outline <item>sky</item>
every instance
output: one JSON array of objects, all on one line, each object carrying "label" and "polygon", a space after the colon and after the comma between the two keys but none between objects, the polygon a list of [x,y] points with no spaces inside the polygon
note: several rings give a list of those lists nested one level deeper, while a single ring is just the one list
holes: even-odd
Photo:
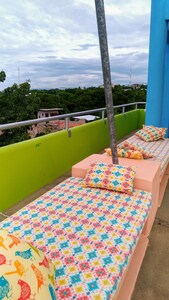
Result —
[{"label": "sky", "polygon": [[[4,70],[6,74],[6,81],[0,84],[0,90],[17,83],[18,84],[30,80],[32,89],[68,88],[98,86],[103,84],[101,61],[94,0],[12,0],[0,0],[0,71]],[[111,79],[113,84],[147,83],[148,54],[149,42],[150,12],[151,0],[104,0],[111,71]]]}]

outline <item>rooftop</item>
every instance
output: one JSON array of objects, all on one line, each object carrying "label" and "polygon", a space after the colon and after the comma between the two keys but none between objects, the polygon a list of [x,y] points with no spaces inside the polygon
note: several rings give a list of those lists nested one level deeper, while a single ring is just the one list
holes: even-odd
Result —
[{"label": "rooftop", "polygon": [[39,111],[46,112],[52,112],[64,110],[61,108],[49,108],[47,109],[39,109]]},{"label": "rooftop", "polygon": [[[169,31],[168,21],[169,11],[169,4],[167,0],[157,1],[152,1],[148,85],[145,120],[145,110],[138,109],[137,104],[135,110],[126,113],[122,106],[122,114],[116,115],[112,123],[115,122],[117,143],[132,132],[141,128],[144,124],[156,126],[156,134],[159,135],[160,143],[167,143],[167,146],[157,147],[160,154],[148,162],[142,160],[135,162],[136,172],[134,181],[134,189],[131,195],[122,192],[122,179],[124,186],[128,186],[129,173],[126,182],[119,169],[126,170],[125,166],[132,166],[132,160],[125,157],[125,148],[123,155],[120,159],[124,162],[124,166],[110,166],[118,169],[117,176],[121,177],[113,181],[115,185],[120,185],[120,192],[109,191],[103,185],[101,190],[89,188],[85,190],[79,178],[70,178],[68,186],[66,183],[46,194],[38,201],[22,210],[21,213],[5,222],[5,228],[16,231],[24,238],[29,235],[28,241],[37,242],[38,248],[49,249],[45,253],[53,257],[56,270],[53,276],[57,277],[56,292],[66,299],[68,294],[70,300],[72,293],[81,294],[81,298],[92,293],[95,299],[101,299],[100,294],[108,298],[112,295],[119,300],[165,300],[169,298],[169,287],[168,283],[169,273],[169,257],[168,253],[169,243],[169,204],[168,200],[169,192],[169,159],[164,169],[161,168],[168,154],[168,141],[162,134],[163,128],[168,137],[169,116],[167,111],[169,95],[168,85],[169,73],[167,69],[169,64],[167,52],[169,48],[167,38]],[[102,119],[73,128],[69,128],[69,118],[76,115],[65,115],[65,130],[20,143],[0,148],[0,164],[1,168],[0,177],[1,186],[0,217],[1,221],[71,175],[70,169],[80,161],[86,172],[92,155],[99,157],[100,161],[104,168],[103,161],[111,161],[111,157],[96,154],[103,150],[110,145],[109,128],[104,114],[105,110],[101,111]],[[92,273],[86,273],[82,281],[80,270],[81,262],[87,260],[86,266]],[[62,267],[68,257],[68,264],[76,261],[74,255],[78,262],[73,265],[74,276],[72,276],[72,267]],[[22,126],[40,123],[41,119],[22,122]],[[0,126],[0,130],[10,129],[10,124]],[[42,118],[42,122],[58,120],[54,117],[50,119]],[[13,219],[18,222],[23,226],[14,227]],[[84,284],[85,290],[77,285],[81,280]],[[46,232],[53,234],[52,242],[48,237]],[[32,228],[39,231],[37,235],[32,234]],[[37,224],[41,224],[44,230],[40,232]],[[121,290],[121,282],[123,289],[123,297],[119,297]],[[150,138],[154,127],[149,126]],[[98,181],[99,173],[105,174],[98,169],[96,181]],[[110,150],[117,150],[114,142]],[[145,187],[138,190],[138,183]],[[58,261],[61,252],[63,260]],[[108,109],[108,119],[112,111]],[[66,239],[70,235],[73,242]],[[18,127],[18,124],[12,124],[13,128]],[[106,36],[106,34],[100,34],[100,38]],[[109,183],[109,178],[105,177],[105,181]],[[135,279],[139,271],[139,275],[135,284]],[[72,226],[70,220],[76,221]],[[163,152],[163,158],[158,158]],[[50,220],[46,226],[45,220]],[[88,224],[83,227],[78,224]],[[82,244],[87,244],[86,249]],[[65,281],[61,278],[64,274]],[[144,154],[141,150],[138,154]],[[38,244],[40,238],[42,244]],[[97,285],[101,281],[101,287]],[[86,294],[86,286],[89,290]],[[137,142],[133,145],[138,147]],[[116,174],[113,170],[111,175]],[[110,168],[106,174],[110,173]],[[102,265],[102,270],[98,269]]]},{"label": "rooftop", "polygon": [[77,116],[73,118],[77,120],[82,120],[80,119],[88,121],[92,121],[96,119],[99,119],[99,117],[94,115],[83,115],[81,116]]},{"label": "rooftop", "polygon": [[[168,183],[165,193],[162,205],[159,209],[157,214],[155,220],[149,239],[149,246],[147,249],[144,259],[137,281],[132,298],[132,300],[139,300],[143,299],[152,300],[163,300],[167,299],[169,292],[168,282],[169,272],[169,267],[168,269],[169,261],[168,251],[169,243],[169,230],[168,232],[169,224],[169,213],[168,215],[169,207],[168,197],[169,195],[169,185]],[[3,210],[0,216],[0,221],[4,220],[8,216],[12,214],[52,188],[72,175],[70,170],[51,182],[45,185],[40,189],[9,208]],[[129,135],[125,135],[123,138],[118,140],[119,143],[130,136],[134,132],[132,131]]]}]

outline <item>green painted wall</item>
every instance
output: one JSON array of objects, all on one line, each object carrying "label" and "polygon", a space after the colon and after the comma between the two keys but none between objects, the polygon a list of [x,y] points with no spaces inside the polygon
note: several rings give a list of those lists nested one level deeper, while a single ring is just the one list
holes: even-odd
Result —
[{"label": "green painted wall", "polygon": [[[68,137],[68,133],[65,130],[30,140],[0,148],[0,211],[5,210],[34,192],[63,174],[68,171],[71,167],[73,165],[84,158],[94,153],[97,153],[101,151],[109,145],[109,141],[108,124],[101,120],[82,125],[71,129],[71,137]],[[117,135],[117,140],[134,130],[140,127],[140,125],[144,120],[144,116],[145,114],[143,110],[136,110],[115,116],[116,131]]]},{"label": "green painted wall", "polygon": [[133,110],[135,111],[130,111],[126,113],[117,115],[115,117],[116,135],[117,141],[131,132],[137,129],[142,127],[142,124],[144,124],[145,112],[144,110]]}]

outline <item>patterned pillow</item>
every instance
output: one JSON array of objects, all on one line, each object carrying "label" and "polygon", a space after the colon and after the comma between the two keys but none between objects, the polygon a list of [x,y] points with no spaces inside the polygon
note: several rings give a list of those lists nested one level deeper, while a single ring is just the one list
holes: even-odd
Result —
[{"label": "patterned pillow", "polygon": [[120,148],[124,148],[132,150],[141,152],[144,159],[151,158],[155,156],[150,152],[146,150],[138,145],[135,145],[131,143],[126,140],[122,145],[123,146],[119,146]]},{"label": "patterned pillow", "polygon": [[164,139],[165,134],[166,132],[166,128],[160,128],[152,126],[144,126],[143,129],[142,129],[135,133],[136,136],[143,140],[147,142],[158,141],[156,140]]},{"label": "patterned pillow", "polygon": [[83,187],[95,187],[100,188],[117,191],[118,192],[123,192],[129,194],[131,194],[133,190],[133,183],[136,170],[136,167],[130,167],[118,165],[99,163],[94,162],[92,163],[91,163],[89,168],[87,171],[86,175],[82,184]]},{"label": "patterned pillow", "polygon": [[165,139],[166,131],[167,133],[167,128],[156,127],[152,125],[143,125],[143,129],[147,129],[154,132],[154,131],[158,132],[158,133],[161,137],[161,139]]},{"label": "patterned pillow", "polygon": [[[121,148],[117,148],[117,151],[118,157],[128,158],[135,159],[143,159],[143,156],[141,152],[137,150],[136,151],[134,150],[135,151],[132,150],[120,147]],[[112,155],[111,152],[111,148],[106,148],[105,150],[107,154],[111,156]]]},{"label": "patterned pillow", "polygon": [[139,130],[139,131],[135,133],[135,137],[136,136],[141,139],[145,141],[146,142],[154,141],[154,138],[153,140],[149,134],[147,134],[147,132],[143,129]]},{"label": "patterned pillow", "polygon": [[19,299],[34,299],[38,300],[47,299],[52,300],[56,299],[55,292],[55,286],[54,281],[55,269],[53,265],[42,252],[38,250],[29,244],[21,240],[17,237],[13,235],[2,229],[0,229],[0,295],[0,299],[10,299],[14,300]]},{"label": "patterned pillow", "polygon": [[130,158],[131,159],[143,159],[143,156],[141,152],[137,150],[135,150],[137,151],[124,148],[120,148],[122,149],[118,149],[118,157]]}]

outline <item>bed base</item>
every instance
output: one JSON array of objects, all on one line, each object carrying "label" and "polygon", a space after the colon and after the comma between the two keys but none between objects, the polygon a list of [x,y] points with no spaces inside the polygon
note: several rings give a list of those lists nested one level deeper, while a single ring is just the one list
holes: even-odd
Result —
[{"label": "bed base", "polygon": [[[164,192],[166,190],[162,181],[160,186],[160,164],[158,161],[148,160],[150,161],[144,160],[138,160],[122,158],[119,158],[119,164],[129,166],[137,166],[136,174],[134,182],[134,187],[137,189],[144,190],[152,193],[152,198],[153,200],[151,209],[147,220],[142,233],[146,236],[150,234],[159,205],[159,195],[161,195],[162,187]],[[111,157],[107,155],[103,154],[104,155],[98,154],[93,154],[72,167],[72,176],[75,177],[84,178],[88,169],[90,162],[100,162],[111,163]]]},{"label": "bed base", "polygon": [[149,240],[145,235],[141,234],[141,235],[138,242],[127,269],[121,281],[119,288],[116,293],[115,298],[114,296],[113,300],[130,300],[132,295],[139,272],[144,258],[149,241]]}]

